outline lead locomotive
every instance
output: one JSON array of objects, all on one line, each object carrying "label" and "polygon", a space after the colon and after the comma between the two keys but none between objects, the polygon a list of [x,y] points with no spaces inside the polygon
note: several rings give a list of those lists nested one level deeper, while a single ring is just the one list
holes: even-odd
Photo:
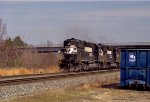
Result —
[{"label": "lead locomotive", "polygon": [[[116,59],[114,55],[111,50],[109,52],[108,47],[109,46],[105,46],[101,44],[97,44],[89,42],[83,41],[76,39],[72,38],[64,41],[64,48],[59,50],[59,65],[61,69],[61,70],[68,71],[85,71],[90,70],[103,69],[110,68],[111,65],[115,63],[116,67],[118,67],[118,65],[116,61],[113,60]],[[117,51],[112,51],[115,52]]]}]

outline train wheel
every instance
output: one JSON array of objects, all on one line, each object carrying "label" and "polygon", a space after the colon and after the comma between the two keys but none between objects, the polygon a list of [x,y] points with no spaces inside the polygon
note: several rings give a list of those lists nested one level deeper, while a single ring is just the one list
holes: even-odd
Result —
[{"label": "train wheel", "polygon": [[101,64],[99,63],[97,63],[97,70],[100,70],[101,68]]},{"label": "train wheel", "polygon": [[88,65],[86,64],[84,64],[84,71],[88,71]]},{"label": "train wheel", "polygon": [[60,72],[64,72],[64,69],[62,68],[60,68]]},{"label": "train wheel", "polygon": [[83,68],[82,69],[82,65],[78,65],[77,68],[78,72],[82,72]]},{"label": "train wheel", "polygon": [[76,67],[72,64],[69,64],[68,67],[68,71],[70,72],[74,72],[75,68]]},{"label": "train wheel", "polygon": [[76,64],[75,66],[72,66],[72,68],[73,72],[76,72],[77,68]]},{"label": "train wheel", "polygon": [[77,69],[76,65],[72,65],[70,69],[70,72],[75,72]]},{"label": "train wheel", "polygon": [[119,66],[119,62],[117,62],[117,69],[119,69],[120,65]]},{"label": "train wheel", "polygon": [[59,70],[62,72],[68,72],[68,69],[65,67],[64,67]]},{"label": "train wheel", "polygon": [[106,66],[106,70],[109,70],[111,65],[109,64],[111,63],[107,63]]},{"label": "train wheel", "polygon": [[100,63],[100,70],[103,70],[104,68],[104,64],[102,63]]},{"label": "train wheel", "polygon": [[84,69],[84,65],[82,63],[80,66],[80,71],[81,73]]},{"label": "train wheel", "polygon": [[107,70],[108,66],[107,68],[107,64],[104,64],[103,67],[104,70]]}]

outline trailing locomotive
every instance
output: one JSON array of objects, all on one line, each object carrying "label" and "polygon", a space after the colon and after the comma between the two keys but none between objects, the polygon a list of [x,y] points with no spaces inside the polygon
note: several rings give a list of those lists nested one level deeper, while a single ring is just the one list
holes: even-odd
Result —
[{"label": "trailing locomotive", "polygon": [[[76,39],[72,38],[64,41],[64,48],[59,51],[59,65],[61,70],[70,71],[83,71],[94,70],[110,68],[111,65],[115,64],[115,67],[118,67],[119,64],[116,61],[116,54],[112,53],[113,52],[117,53],[116,52],[113,47],[109,50],[107,50],[108,48],[108,46],[105,46],[101,44],[97,44],[89,42],[83,41]],[[113,49],[114,51],[111,50]]]},{"label": "trailing locomotive", "polygon": [[101,46],[102,50],[103,53],[99,55],[99,60],[102,66],[102,68],[118,68],[119,67],[120,57],[120,50],[115,46],[105,45],[103,45]]}]

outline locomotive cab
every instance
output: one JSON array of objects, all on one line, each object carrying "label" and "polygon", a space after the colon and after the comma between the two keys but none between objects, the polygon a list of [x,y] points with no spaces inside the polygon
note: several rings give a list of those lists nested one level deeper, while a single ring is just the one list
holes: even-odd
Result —
[{"label": "locomotive cab", "polygon": [[69,71],[72,67],[73,66],[78,64],[79,63],[78,60],[78,46],[77,48],[78,44],[77,41],[74,39],[67,39],[69,40],[65,40],[64,43],[64,48],[59,51],[61,57],[59,57],[59,63],[60,69],[61,69]]},{"label": "locomotive cab", "polygon": [[77,59],[78,48],[77,47],[77,42],[73,40],[76,40],[73,38],[70,40],[68,40],[64,41],[64,43],[65,53],[64,51],[65,61],[68,63],[66,64],[70,63],[74,63]]}]

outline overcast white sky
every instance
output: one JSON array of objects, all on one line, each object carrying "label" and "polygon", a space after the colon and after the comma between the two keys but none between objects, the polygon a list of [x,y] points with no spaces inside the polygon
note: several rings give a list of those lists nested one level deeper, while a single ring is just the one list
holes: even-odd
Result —
[{"label": "overcast white sky", "polygon": [[[105,42],[107,43],[114,42],[118,43],[123,42],[150,42],[149,38],[150,38],[150,1],[138,2],[118,2],[120,1],[113,2],[109,1],[105,2],[84,2],[78,1],[80,2],[0,2],[0,16],[7,25],[8,36],[15,37],[13,36],[19,35],[24,38],[25,41],[32,44],[37,44],[46,43],[47,39],[55,43],[61,43],[64,39],[74,37],[90,41],[97,42]],[[46,0],[49,1],[55,1],[53,0]],[[24,0],[19,0],[22,1]],[[62,0],[57,0],[60,1]]]}]

